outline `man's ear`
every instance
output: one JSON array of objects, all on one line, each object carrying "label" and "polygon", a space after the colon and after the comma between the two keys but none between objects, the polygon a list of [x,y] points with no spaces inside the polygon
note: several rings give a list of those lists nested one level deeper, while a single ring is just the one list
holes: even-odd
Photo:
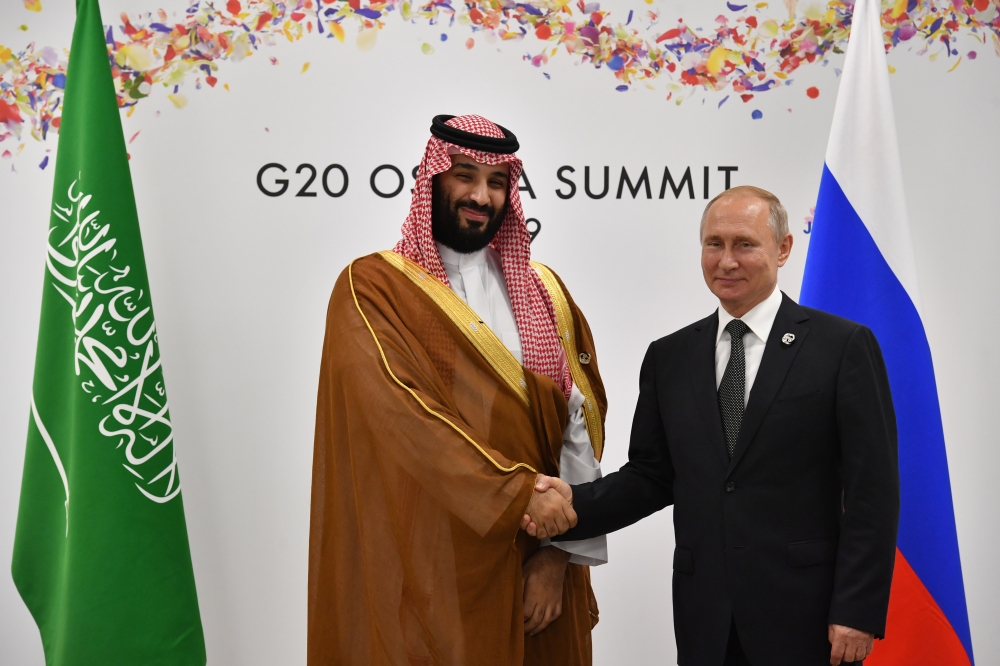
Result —
[{"label": "man's ear", "polygon": [[791,252],[794,240],[793,234],[788,233],[779,245],[778,267],[782,267],[786,262]]}]

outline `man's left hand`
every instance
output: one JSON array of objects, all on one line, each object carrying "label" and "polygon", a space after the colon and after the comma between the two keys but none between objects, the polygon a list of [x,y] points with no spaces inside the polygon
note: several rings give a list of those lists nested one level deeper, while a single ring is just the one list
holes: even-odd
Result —
[{"label": "man's left hand", "polygon": [[555,547],[551,546],[540,548],[523,566],[524,632],[526,636],[534,636],[542,631],[562,614],[563,584],[570,553]]},{"label": "man's left hand", "polygon": [[832,646],[830,661],[831,666],[838,666],[843,662],[861,662],[872,652],[875,634],[840,625],[830,624],[828,628],[828,639]]}]

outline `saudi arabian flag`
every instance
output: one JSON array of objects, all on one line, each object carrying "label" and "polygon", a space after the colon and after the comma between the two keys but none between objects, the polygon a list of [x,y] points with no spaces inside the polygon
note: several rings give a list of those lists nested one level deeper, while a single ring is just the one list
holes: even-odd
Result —
[{"label": "saudi arabian flag", "polygon": [[185,523],[171,422],[123,132],[97,0],[78,0],[59,139],[25,461],[12,566],[14,582],[38,625],[48,666],[111,666],[204,665],[206,655]]}]

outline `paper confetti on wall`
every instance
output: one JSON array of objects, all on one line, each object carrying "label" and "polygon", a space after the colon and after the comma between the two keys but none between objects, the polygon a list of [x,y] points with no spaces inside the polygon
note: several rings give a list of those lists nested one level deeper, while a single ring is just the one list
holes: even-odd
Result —
[{"label": "paper confetti on wall", "polygon": [[[187,9],[170,16],[163,10],[130,16],[122,12],[119,25],[106,27],[106,39],[121,107],[131,113],[135,105],[161,87],[178,110],[188,102],[180,87],[216,87],[219,62],[239,62],[280,41],[296,42],[305,38],[326,38],[339,44],[351,39],[361,51],[375,48],[377,34],[392,20],[472,31],[465,47],[471,48],[480,36],[486,43],[521,42],[525,60],[540,68],[561,52],[608,74],[609,87],[625,92],[637,83],[666,92],[666,99],[678,103],[703,91],[725,91],[747,102],[756,95],[790,83],[790,75],[805,64],[828,63],[830,53],[842,53],[849,35],[854,2],[835,0],[796,11],[797,2],[786,0],[787,18],[778,19],[761,14],[770,3],[742,4],[726,3],[727,11],[718,15],[710,27],[692,27],[679,18],[669,25],[645,0],[626,15],[613,17],[596,2],[581,0],[471,0],[453,4],[453,0],[300,0],[284,3],[271,0],[232,0],[209,3],[195,0]],[[966,33],[1000,54],[1000,0],[883,0],[882,22],[887,50],[910,43],[934,62],[943,54],[951,72],[959,63],[956,39]],[[58,129],[68,52],[30,44],[18,53],[0,44],[0,140],[23,144],[26,134],[39,142]],[[429,56],[435,49],[425,42],[420,49]]]}]

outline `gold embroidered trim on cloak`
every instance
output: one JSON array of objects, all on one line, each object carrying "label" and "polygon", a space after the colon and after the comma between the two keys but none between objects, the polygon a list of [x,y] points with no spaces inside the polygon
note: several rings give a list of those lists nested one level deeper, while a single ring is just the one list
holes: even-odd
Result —
[{"label": "gold embroidered trim on cloak", "polygon": [[390,250],[378,253],[391,265],[403,273],[434,301],[459,329],[521,400],[525,405],[530,407],[530,400],[522,366],[495,334],[463,300],[449,287],[411,260]]},{"label": "gold embroidered trim on cloak", "polygon": [[459,427],[443,415],[433,410],[409,387],[396,377],[391,368],[376,334],[360,305],[354,288],[353,277],[353,260],[348,268],[349,280],[353,299],[357,309],[372,336],[383,362],[385,369],[394,382],[409,393],[420,405],[425,411],[444,422],[471,444],[498,469],[505,472],[513,472],[519,468],[523,468],[537,474],[537,470],[525,463],[516,463],[510,467],[505,467],[499,463],[482,447]]},{"label": "gold embroidered trim on cloak", "polygon": [[603,424],[590,381],[581,364],[576,342],[576,335],[571,308],[560,284],[554,273],[546,266],[537,262],[530,263],[539,275],[552,300],[556,316],[559,334],[570,370],[572,379],[584,396],[584,413],[587,429],[596,459],[600,461],[603,448]]}]

